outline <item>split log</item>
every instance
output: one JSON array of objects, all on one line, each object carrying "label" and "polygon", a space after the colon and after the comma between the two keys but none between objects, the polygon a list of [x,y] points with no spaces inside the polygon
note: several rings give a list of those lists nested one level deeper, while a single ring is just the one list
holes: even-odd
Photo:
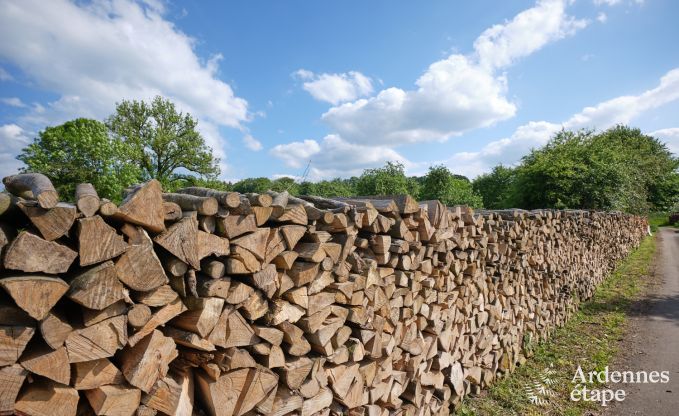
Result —
[{"label": "split log", "polygon": [[13,365],[1,368],[0,369],[0,386],[2,386],[2,390],[0,394],[0,415],[11,415],[15,414],[15,402],[21,388],[28,374],[20,365]]},{"label": "split log", "polygon": [[86,217],[90,217],[95,215],[99,209],[101,202],[96,190],[92,184],[88,183],[81,183],[76,186],[75,196],[76,200],[76,205],[79,211]]},{"label": "split log", "polygon": [[76,363],[73,364],[73,387],[79,390],[91,390],[106,385],[119,385],[123,383],[125,379],[119,369],[106,358]]},{"label": "split log", "polygon": [[78,220],[78,234],[79,244],[80,266],[86,266],[102,262],[118,256],[124,252],[127,246],[122,236],[118,234],[114,228],[105,223],[99,215]]},{"label": "split log", "polygon": [[30,372],[50,379],[64,385],[70,384],[70,367],[67,352],[65,347],[61,347],[55,350],[53,350],[46,345],[42,346],[34,347],[23,355],[20,361],[21,366]]},{"label": "split log", "polygon": [[40,207],[47,209],[55,207],[59,201],[59,197],[57,192],[50,181],[45,175],[38,173],[27,173],[14,175],[3,178],[3,184],[8,191],[16,195],[28,199],[32,199],[37,201]]},{"label": "split log", "polygon": [[135,332],[127,341],[130,346],[134,346],[145,337],[153,332],[158,327],[168,322],[176,316],[187,310],[185,305],[178,296],[175,300],[164,306],[154,313],[146,324]]},{"label": "split log", "polygon": [[51,312],[40,322],[40,331],[42,336],[45,341],[51,348],[56,349],[60,348],[73,330],[73,328],[66,319],[61,316]]},{"label": "split log", "polygon": [[75,221],[77,212],[75,207],[69,204],[61,203],[56,204],[53,208],[45,209],[39,206],[32,201],[20,202],[16,205],[29,219],[38,230],[44,239],[48,241],[52,241],[66,235]]},{"label": "split log", "polygon": [[116,269],[112,261],[108,261],[99,265],[84,271],[78,275],[71,281],[68,293],[68,297],[72,300],[81,305],[91,309],[99,310],[103,309],[124,297],[124,289],[123,285],[117,276]]},{"label": "split log", "polygon": [[164,232],[153,240],[173,255],[182,261],[188,264],[195,269],[200,269],[200,260],[198,254],[197,240],[198,230],[198,224],[196,218],[186,217],[171,226]]},{"label": "split log", "polygon": [[39,381],[31,384],[20,393],[15,405],[15,410],[18,414],[36,416],[71,416],[76,415],[79,398],[77,390],[57,383],[43,381]]},{"label": "split log", "polygon": [[85,392],[85,396],[96,415],[117,416],[130,416],[134,415],[140,402],[141,396],[141,392],[139,389],[127,387],[122,385],[104,385]]},{"label": "split log", "polygon": [[65,246],[53,241],[47,241],[32,233],[23,230],[12,242],[6,250],[4,257],[4,264],[7,269],[19,270],[30,273],[37,272],[42,272],[50,274],[54,274],[65,273],[69,268],[79,253]]},{"label": "split log", "polygon": [[159,378],[165,377],[169,369],[169,363],[178,356],[173,340],[163,335],[160,331],[155,330],[150,334],[142,339],[133,347],[127,347],[122,351],[120,356],[121,368],[122,373],[130,384],[148,393]]},{"label": "split log", "polygon": [[130,192],[119,206],[117,211],[112,217],[133,224],[139,225],[152,232],[161,232],[165,230],[164,219],[164,211],[161,186],[159,182],[155,179],[147,182],[135,188]]},{"label": "split log", "polygon": [[35,329],[31,327],[13,326],[0,326],[0,366],[6,366],[15,364],[23,352],[26,346],[35,333]]},{"label": "split log", "polygon": [[25,276],[9,277],[0,280],[0,285],[14,300],[19,307],[25,311],[32,317],[37,320],[41,320],[46,317],[50,310],[57,302],[68,290],[68,284],[59,278],[36,275],[23,275]]},{"label": "split log", "polygon": [[121,282],[134,290],[141,291],[149,291],[166,284],[168,280],[161,263],[154,251],[153,243],[145,230],[141,229],[138,235],[139,241],[129,246],[125,252],[118,260],[115,265],[116,269],[116,273]]},{"label": "split log", "polygon": [[66,338],[65,343],[70,363],[74,363],[93,360],[101,358],[107,358],[113,356],[116,351],[124,346],[127,341],[127,320],[125,315],[114,317],[85,328],[75,330]]}]

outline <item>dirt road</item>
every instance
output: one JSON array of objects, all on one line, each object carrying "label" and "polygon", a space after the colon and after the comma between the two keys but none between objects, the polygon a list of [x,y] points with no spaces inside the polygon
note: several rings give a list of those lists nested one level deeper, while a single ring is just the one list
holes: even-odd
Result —
[{"label": "dirt road", "polygon": [[655,275],[656,284],[645,298],[634,307],[634,315],[630,320],[630,326],[622,346],[620,356],[610,370],[657,371],[669,371],[670,381],[665,384],[619,384],[614,387],[626,390],[626,399],[610,408],[607,415],[679,415],[679,230],[665,227],[659,231],[658,249],[656,254]]}]

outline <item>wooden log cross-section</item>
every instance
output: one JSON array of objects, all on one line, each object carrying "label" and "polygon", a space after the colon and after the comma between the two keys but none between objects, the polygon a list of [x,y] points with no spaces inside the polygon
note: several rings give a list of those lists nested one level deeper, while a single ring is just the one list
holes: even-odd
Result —
[{"label": "wooden log cross-section", "polygon": [[73,203],[61,202],[46,175],[21,173],[4,179],[7,192],[0,195],[0,414],[146,416],[204,414],[208,416],[259,415],[451,415],[466,395],[479,393],[528,358],[526,340],[543,340],[570,317],[582,301],[590,297],[615,264],[639,245],[647,230],[647,219],[631,215],[588,211],[528,210],[475,211],[465,206],[447,207],[439,201],[416,202],[411,196],[296,197],[284,191],[242,194],[196,187],[165,193],[156,179],[128,188],[120,205],[99,197],[91,183],[76,184]]}]

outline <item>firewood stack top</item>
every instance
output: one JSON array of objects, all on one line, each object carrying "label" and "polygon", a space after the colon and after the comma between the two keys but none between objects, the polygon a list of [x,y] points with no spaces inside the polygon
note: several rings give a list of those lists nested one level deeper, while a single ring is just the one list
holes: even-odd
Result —
[{"label": "firewood stack top", "polygon": [[293,197],[286,193],[242,194],[193,187],[165,194],[156,180],[128,189],[120,206],[100,198],[90,184],[78,184],[74,204],[62,203],[48,179],[40,174],[20,174],[2,180],[9,192],[0,195],[0,413],[47,416],[88,415],[363,415],[448,415],[467,393],[476,393],[526,358],[526,342],[546,337],[554,327],[563,325],[582,300],[589,298],[607,273],[641,241],[647,229],[646,219],[618,213],[542,210],[478,211],[463,206],[447,207],[436,201],[418,202],[408,196],[339,198]]}]

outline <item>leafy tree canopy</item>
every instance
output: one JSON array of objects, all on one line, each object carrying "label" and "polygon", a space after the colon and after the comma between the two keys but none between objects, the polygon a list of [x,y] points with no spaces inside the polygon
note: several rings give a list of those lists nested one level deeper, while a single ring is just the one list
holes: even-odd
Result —
[{"label": "leafy tree canopy", "polygon": [[107,119],[106,124],[115,138],[127,144],[128,153],[125,157],[140,166],[143,180],[154,178],[159,180],[164,186],[174,188],[171,183],[182,178],[176,172],[187,171],[205,177],[215,177],[219,175],[219,159],[213,156],[211,148],[207,146],[201,134],[196,130],[197,122],[191,115],[178,112],[170,100],[157,96],[149,103],[133,100],[125,100],[117,105],[115,113]]},{"label": "leafy tree canopy", "polygon": [[419,193],[419,184],[415,181],[406,177],[404,165],[399,162],[387,162],[382,168],[366,169],[356,182],[356,192],[360,195],[386,195],[409,194],[416,197]]},{"label": "leafy tree canopy", "polygon": [[495,209],[508,208],[516,205],[514,195],[516,191],[514,188],[515,176],[515,169],[503,166],[498,164],[490,173],[479,175],[473,182],[473,190],[482,197],[483,202],[483,206],[489,209]]},{"label": "leafy tree canopy", "polygon": [[88,182],[94,185],[100,196],[116,201],[120,199],[123,189],[131,184],[136,183],[141,172],[136,165],[119,156],[129,153],[126,143],[109,136],[105,124],[95,120],[79,118],[54,127],[48,127],[35,138],[34,142],[24,148],[17,158],[26,164],[24,172],[40,172],[49,177],[62,198],[66,200],[74,200],[75,186],[79,183]]},{"label": "leafy tree canopy", "polygon": [[437,199],[447,205],[468,205],[474,207],[483,207],[483,202],[481,196],[473,189],[472,185],[468,179],[454,174],[446,167],[442,165],[430,167],[426,176],[423,177],[420,193],[420,199],[427,200]]}]

